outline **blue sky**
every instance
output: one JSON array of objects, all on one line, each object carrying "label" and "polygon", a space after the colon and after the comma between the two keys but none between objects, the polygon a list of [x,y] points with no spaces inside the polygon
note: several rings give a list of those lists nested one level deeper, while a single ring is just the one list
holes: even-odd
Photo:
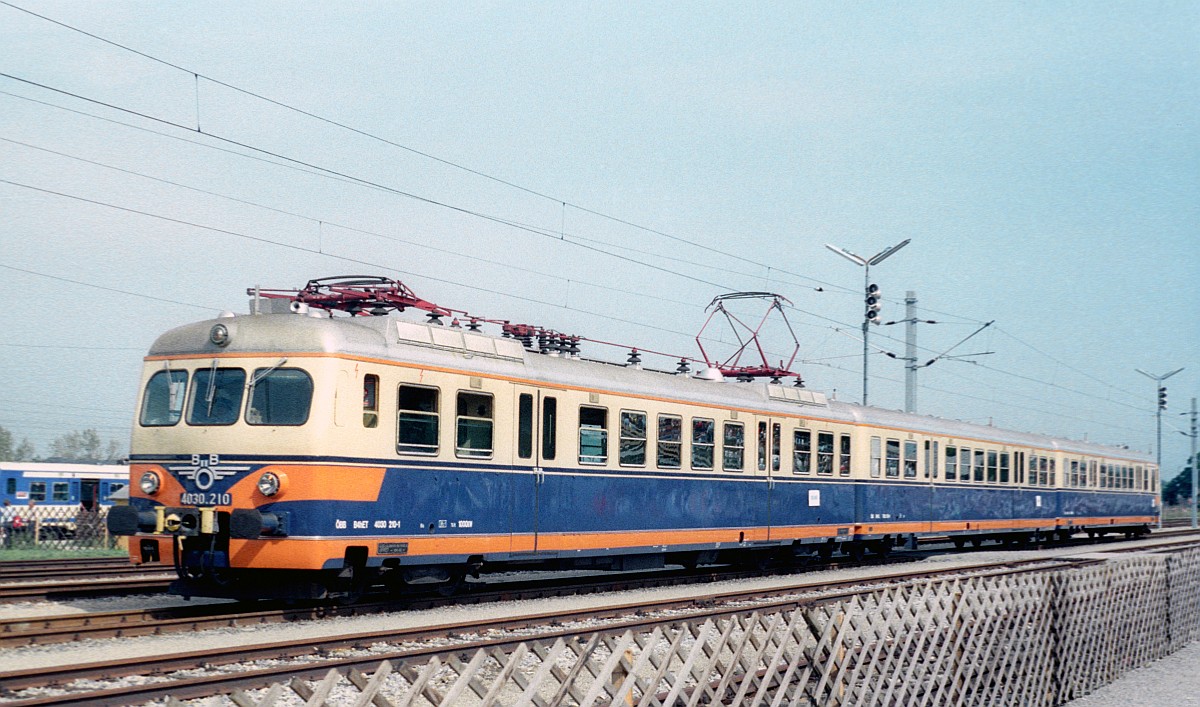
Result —
[{"label": "blue sky", "polygon": [[[909,237],[913,242],[872,272],[888,297],[883,319],[900,319],[904,290],[916,290],[922,312],[921,358],[933,358],[989,320],[997,323],[954,352],[995,352],[970,361],[942,360],[920,372],[921,412],[1152,449],[1155,385],[1134,371],[1187,369],[1170,380],[1164,439],[1165,476],[1181,466],[1188,450],[1181,413],[1200,390],[1200,332],[1195,315],[1200,214],[1200,6],[1193,2],[918,3],[262,3],[36,2],[16,5],[183,68],[166,65],[0,4],[0,144],[1,178],[0,219],[0,283],[8,335],[0,349],[0,424],[43,447],[62,431],[94,426],[110,438],[127,438],[141,356],[159,332],[225,308],[245,310],[246,286],[297,287],[312,277],[367,272],[398,278],[438,304],[691,357],[711,297],[730,290],[773,290],[789,298],[801,345],[799,370],[810,386],[855,401],[861,396],[861,271],[824,248],[828,242],[867,256]],[[870,402],[885,407],[903,406],[903,364],[874,353]],[[871,342],[902,355],[902,329],[874,328]],[[373,189],[298,167],[263,151],[372,183]],[[216,80],[356,129],[360,134],[255,98]]]}]

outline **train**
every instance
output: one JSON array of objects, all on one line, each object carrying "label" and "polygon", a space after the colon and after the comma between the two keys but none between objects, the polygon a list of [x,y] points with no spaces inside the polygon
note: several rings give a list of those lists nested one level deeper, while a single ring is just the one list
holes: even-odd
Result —
[{"label": "train", "polygon": [[[505,323],[501,335],[485,332],[477,320],[442,322],[451,313],[411,296],[387,299],[353,280],[332,299],[329,283],[316,280],[289,298],[253,301],[252,312],[185,324],[161,335],[146,354],[131,442],[129,505],[110,509],[109,530],[128,537],[132,563],[173,565],[179,574],[170,591],[183,596],[317,600],[427,587],[450,590],[480,573],[532,570],[633,570],[726,563],[758,563],[874,553],[936,535],[964,543],[1048,541],[1081,533],[1143,535],[1159,520],[1159,471],[1150,455],[1124,448],[859,405],[774,378],[732,377],[713,367],[651,370],[633,353],[624,365],[581,356],[578,338]],[[430,322],[395,313],[415,305],[427,311]]]},{"label": "train", "polygon": [[77,516],[81,512],[97,512],[114,504],[114,495],[120,496],[129,484],[130,470],[128,464],[106,464],[45,462],[0,462],[0,502],[8,506],[2,515],[5,534],[14,528],[37,527],[42,538],[67,538],[75,536]]},{"label": "train", "polygon": [[129,466],[125,464],[101,464],[45,462],[0,462],[0,502],[23,508],[32,501],[37,509],[82,508],[90,510],[112,505],[112,495],[128,486],[130,474]]}]

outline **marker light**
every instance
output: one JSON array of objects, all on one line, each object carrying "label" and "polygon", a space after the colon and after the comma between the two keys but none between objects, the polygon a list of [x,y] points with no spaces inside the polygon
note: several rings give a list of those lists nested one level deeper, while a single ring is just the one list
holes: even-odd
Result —
[{"label": "marker light", "polygon": [[140,476],[139,485],[143,493],[150,495],[157,493],[160,488],[161,481],[157,473],[147,471]]},{"label": "marker light", "polygon": [[257,482],[257,489],[265,496],[274,496],[281,490],[282,482],[279,476],[272,472],[266,472],[260,476]]}]

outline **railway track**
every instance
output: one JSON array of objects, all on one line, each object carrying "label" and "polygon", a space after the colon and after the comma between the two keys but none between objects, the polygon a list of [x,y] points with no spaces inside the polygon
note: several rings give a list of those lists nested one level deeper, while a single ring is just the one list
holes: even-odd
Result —
[{"label": "railway track", "polygon": [[[582,631],[596,631],[598,621],[609,622],[603,628],[641,628],[678,619],[684,613],[689,617],[717,617],[744,610],[748,601],[765,610],[790,607],[819,598],[835,598],[859,592],[865,583],[874,586],[956,574],[1003,575],[1096,563],[1099,559],[1038,560],[976,564],[932,571],[888,573],[844,581],[808,580],[765,589],[704,593],[679,599],[613,603],[581,610],[534,613],[498,620],[493,619],[267,643],[52,668],[0,673],[0,680],[14,706],[126,704],[166,698],[191,699],[262,687],[294,677],[305,679],[323,676],[331,669],[369,672],[383,660],[419,657],[452,649],[473,650],[482,646],[500,646],[526,640],[525,632],[536,631],[539,638],[574,637]],[[163,682],[120,686],[24,699],[21,691],[136,675],[159,675]],[[212,669],[208,675],[174,678],[172,671]],[[245,664],[254,661],[288,661],[284,664],[245,669]],[[220,672],[220,666],[241,665],[236,672]],[[360,655],[339,656],[349,651],[361,651]]]},{"label": "railway track", "polygon": [[41,580],[59,578],[97,578],[155,573],[161,573],[161,569],[150,569],[144,566],[132,565],[127,556],[104,558],[73,558],[0,562],[0,582],[27,580]]}]

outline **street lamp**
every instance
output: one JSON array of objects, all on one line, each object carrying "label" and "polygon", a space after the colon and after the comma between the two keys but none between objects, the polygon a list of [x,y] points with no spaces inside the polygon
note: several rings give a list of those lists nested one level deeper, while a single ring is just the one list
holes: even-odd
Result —
[{"label": "street lamp", "polygon": [[863,337],[863,387],[862,402],[864,406],[868,405],[868,367],[869,347],[868,340],[870,323],[879,324],[879,318],[878,313],[881,302],[881,294],[879,288],[871,283],[869,274],[871,266],[878,264],[911,242],[910,238],[900,243],[884,250],[869,258],[864,258],[831,244],[826,244],[827,248],[856,264],[864,267],[865,273],[865,284],[864,288],[866,311],[862,327]]},{"label": "street lamp", "polygon": [[[1163,381],[1185,369],[1181,368],[1162,375],[1155,375],[1140,369],[1134,369],[1138,372],[1156,381],[1156,394],[1157,398],[1156,413],[1157,430],[1156,445],[1156,462],[1159,469],[1160,482],[1158,491],[1160,500],[1160,525],[1162,508],[1161,501],[1161,484],[1162,464],[1161,455],[1162,433],[1162,413],[1166,406],[1166,388],[1162,385]],[[1195,511],[1193,510],[1193,526],[1195,526]],[[1193,498],[1195,497],[1195,488],[1193,484]],[[1195,474],[1193,474],[1193,483],[1195,482]],[[1193,509],[1196,507],[1193,499]]]}]

